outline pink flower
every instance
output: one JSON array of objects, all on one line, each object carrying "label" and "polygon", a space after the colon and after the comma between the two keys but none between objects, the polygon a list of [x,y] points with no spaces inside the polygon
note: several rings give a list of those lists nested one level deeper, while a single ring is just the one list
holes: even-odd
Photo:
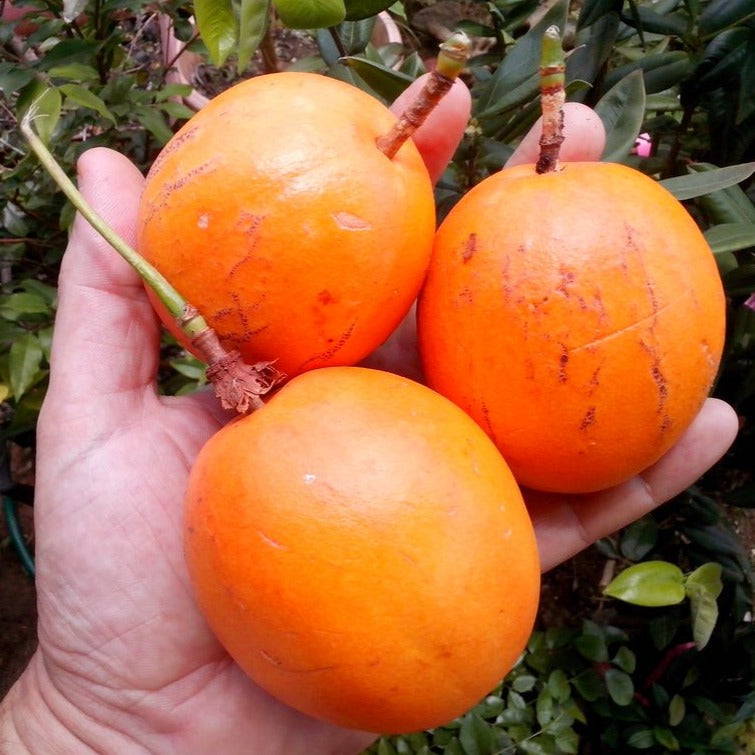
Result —
[{"label": "pink flower", "polygon": [[755,311],[755,293],[752,293],[747,299],[744,303],[744,305],[754,311]]},{"label": "pink flower", "polygon": [[635,145],[631,152],[641,157],[649,157],[652,149],[652,140],[649,133],[646,132],[639,135],[635,141]]}]

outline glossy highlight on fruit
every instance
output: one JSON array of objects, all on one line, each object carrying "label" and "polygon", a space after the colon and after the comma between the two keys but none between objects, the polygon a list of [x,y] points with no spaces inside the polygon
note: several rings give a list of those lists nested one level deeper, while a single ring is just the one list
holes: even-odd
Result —
[{"label": "glossy highlight on fruit", "polygon": [[[137,248],[206,319],[228,349],[239,349],[247,363],[275,360],[276,368],[290,376],[320,366],[355,363],[376,348],[399,323],[418,293],[429,259],[435,227],[435,212],[431,182],[420,154],[409,140],[391,160],[376,147],[376,138],[389,131],[396,118],[378,100],[350,85],[315,73],[278,73],[249,79],[220,94],[188,122],[163,149],[148,174],[139,212]],[[175,325],[164,315],[166,324],[176,333]]]},{"label": "glossy highlight on fruit", "polygon": [[493,439],[522,485],[550,491],[588,492],[618,484],[648,467],[675,443],[702,406],[716,375],[724,343],[725,298],[714,258],[700,230],[682,205],[655,181],[628,167],[605,163],[565,163],[557,171],[538,175],[531,164],[503,170],[477,185],[451,211],[437,233],[431,266],[418,308],[419,347],[428,384],[467,411]]},{"label": "glossy highlight on fruit", "polygon": [[357,367],[334,367],[310,371],[289,381],[263,408],[228,425],[207,442],[193,468],[188,489],[185,522],[185,551],[198,604],[217,637],[244,671],[273,696],[309,715],[345,726],[376,732],[413,731],[447,722],[474,706],[511,669],[530,636],[539,598],[539,560],[533,530],[519,490],[504,460],[484,432],[460,409],[425,386],[386,372]]}]

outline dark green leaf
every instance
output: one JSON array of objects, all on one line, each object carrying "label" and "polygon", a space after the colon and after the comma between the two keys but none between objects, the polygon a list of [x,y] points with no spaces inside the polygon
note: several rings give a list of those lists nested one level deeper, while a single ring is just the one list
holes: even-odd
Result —
[{"label": "dark green leaf", "polygon": [[343,46],[348,55],[355,55],[361,53],[365,50],[371,39],[375,28],[375,18],[370,18],[362,21],[345,21],[337,27],[337,32]]},{"label": "dark green leaf", "polygon": [[213,64],[217,66],[222,65],[234,48],[237,39],[238,27],[231,0],[194,0],[194,12],[199,33],[207,49]]},{"label": "dark green leaf", "polygon": [[636,665],[636,658],[634,653],[626,646],[621,646],[618,650],[612,661],[618,668],[627,673],[630,674],[634,672]]},{"label": "dark green leaf", "polygon": [[512,688],[518,692],[523,693],[531,691],[534,687],[537,681],[537,677],[527,674],[523,674],[514,678],[511,683],[512,684]]},{"label": "dark green leaf", "polygon": [[242,72],[246,70],[252,57],[257,50],[264,36],[269,21],[270,11],[270,0],[241,0],[239,18],[239,31],[237,71]]},{"label": "dark green leaf", "polygon": [[633,561],[638,561],[645,557],[655,546],[658,538],[658,525],[653,517],[647,516],[629,525],[623,530],[620,543],[621,554],[626,558]]},{"label": "dark green leaf", "polygon": [[9,354],[9,379],[14,398],[18,401],[35,381],[39,374],[43,357],[43,350],[36,336],[31,333],[26,333],[17,339],[11,346]]},{"label": "dark green leaf", "polygon": [[536,700],[535,708],[537,721],[541,728],[547,727],[552,721],[554,713],[554,701],[546,687],[541,691]]},{"label": "dark green leaf", "polygon": [[[699,172],[694,172],[687,175],[666,179],[659,182],[680,201],[710,193],[742,182],[755,172],[755,161],[738,165],[709,169]],[[694,166],[690,166],[690,170],[695,170]]]},{"label": "dark green leaf", "polygon": [[394,0],[344,0],[346,14],[345,18],[350,21],[359,20],[374,16],[383,11],[388,9],[393,4]]},{"label": "dark green leaf", "polygon": [[677,751],[680,749],[678,740],[670,730],[664,727],[656,726],[653,730],[654,737],[658,743],[668,750],[673,751]]},{"label": "dark green leaf", "polygon": [[599,699],[602,693],[602,686],[600,677],[594,669],[589,669],[574,678],[573,684],[583,699],[589,702],[594,702]]},{"label": "dark green leaf", "polygon": [[0,62],[0,91],[7,97],[25,86],[35,78],[35,74],[34,70],[28,67],[24,68],[5,62]]},{"label": "dark green leaf", "polygon": [[561,669],[554,669],[548,677],[547,686],[549,694],[557,701],[563,704],[569,699],[570,693],[570,687],[568,679],[565,672]]},{"label": "dark green leaf", "polygon": [[642,72],[637,70],[630,73],[610,89],[598,102],[595,107],[606,129],[606,143],[602,157],[603,161],[620,162],[626,158],[634,144],[643,122],[645,111],[645,92]]},{"label": "dark green leaf", "polygon": [[290,28],[313,29],[335,26],[345,19],[346,11],[344,0],[272,0],[284,25]]},{"label": "dark green leaf", "polygon": [[627,673],[614,668],[610,668],[605,673],[605,681],[608,692],[611,698],[617,705],[626,706],[632,702],[634,695],[634,686],[631,678]]},{"label": "dark green leaf", "polygon": [[484,118],[500,113],[507,108],[531,98],[538,92],[538,72],[542,37],[545,29],[554,24],[560,28],[564,29],[569,5],[568,0],[557,0],[549,9],[539,22],[528,31],[510,50],[494,74],[486,84],[479,87],[475,101],[475,109],[477,117]]},{"label": "dark green leaf", "polygon": [[73,62],[53,67],[48,72],[51,77],[74,81],[78,83],[87,82],[93,82],[99,80],[99,75],[96,69],[92,66],[73,61]]},{"label": "dark green leaf", "polygon": [[636,24],[638,29],[645,33],[683,37],[686,33],[688,29],[688,21],[683,15],[671,13],[663,14],[657,12],[651,8],[646,6],[638,6],[637,22],[630,18],[623,18],[625,22],[632,26]]},{"label": "dark green leaf", "polygon": [[608,660],[608,651],[605,639],[601,636],[583,634],[575,639],[575,646],[580,653],[582,655],[589,660],[595,662],[604,662]]},{"label": "dark green leaf", "polygon": [[146,107],[138,107],[134,109],[134,114],[137,120],[149,131],[153,134],[160,144],[164,144],[168,142],[173,135],[164,118],[160,110]]},{"label": "dark green leaf", "polygon": [[485,721],[475,714],[470,714],[464,717],[459,733],[459,740],[466,755],[486,755],[494,749],[494,746],[491,728]]},{"label": "dark green leaf", "polygon": [[704,232],[707,241],[714,253],[719,254],[755,247],[755,223],[725,223],[711,227]]},{"label": "dark green leaf", "polygon": [[661,561],[648,561],[631,566],[616,576],[604,590],[605,594],[623,601],[642,606],[666,606],[680,603],[685,598],[684,583],[684,576],[679,567],[672,563]]},{"label": "dark green leaf", "polygon": [[406,89],[413,80],[410,76],[362,57],[355,57],[351,56],[341,60],[351,68],[376,92],[387,102],[393,101]]},{"label": "dark green leaf", "polygon": [[699,20],[700,32],[705,36],[711,36],[725,29],[742,23],[751,18],[755,17],[755,7],[752,0],[712,0],[702,13]]},{"label": "dark green leaf", "polygon": [[584,0],[578,20],[578,29],[585,28],[594,23],[604,16],[611,12],[618,13],[623,5],[623,0]]},{"label": "dark green leaf", "polygon": [[60,86],[60,91],[76,105],[85,107],[95,111],[114,124],[116,124],[115,116],[111,113],[104,102],[90,90],[78,84],[68,83]]}]

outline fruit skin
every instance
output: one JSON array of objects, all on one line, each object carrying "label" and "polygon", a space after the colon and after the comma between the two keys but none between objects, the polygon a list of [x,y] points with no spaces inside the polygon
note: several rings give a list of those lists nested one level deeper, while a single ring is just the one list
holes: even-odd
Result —
[{"label": "fruit skin", "polygon": [[477,185],[456,205],[438,230],[428,277],[418,305],[419,345],[428,384],[468,411],[496,443],[521,485],[550,491],[589,492],[618,484],[651,465],[675,443],[699,410],[710,389],[720,361],[725,332],[725,300],[714,258],[698,227],[680,203],[655,181],[627,167],[605,163],[566,163],[559,172],[538,175],[527,165],[501,171]]},{"label": "fruit skin", "polygon": [[358,367],[332,367],[308,372],[287,383],[262,409],[225,427],[202,449],[190,477],[185,518],[185,546],[191,577],[199,604],[215,634],[241,667],[270,694],[314,717],[373,732],[404,732],[445,723],[475,705],[512,667],[530,636],[539,597],[539,562],[533,531],[517,485],[501,456],[481,429],[457,407],[426,387],[390,373]]},{"label": "fruit skin", "polygon": [[[138,217],[138,249],[215,328],[227,349],[238,348],[247,362],[276,360],[276,367],[290,376],[318,366],[355,363],[381,344],[408,311],[420,288],[429,259],[436,222],[432,186],[420,154],[409,140],[391,161],[376,147],[375,138],[388,131],[396,118],[380,102],[355,87],[321,75],[305,73],[278,73],[249,79],[218,95],[186,124],[163,149],[148,174]],[[162,318],[175,334],[175,326],[163,311]]]}]

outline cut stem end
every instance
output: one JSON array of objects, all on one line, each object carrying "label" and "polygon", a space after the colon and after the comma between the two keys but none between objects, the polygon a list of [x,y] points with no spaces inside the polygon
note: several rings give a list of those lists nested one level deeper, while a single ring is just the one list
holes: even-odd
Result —
[{"label": "cut stem end", "polygon": [[462,32],[457,32],[440,45],[440,51],[435,68],[428,77],[426,83],[415,99],[399,117],[389,132],[379,137],[376,141],[377,147],[391,160],[401,147],[425,121],[441,100],[452,87],[457,77],[464,69],[469,58],[471,47],[471,42],[468,36]]},{"label": "cut stem end", "polygon": [[542,119],[542,132],[540,140],[540,153],[535,169],[538,174],[557,171],[560,148],[564,139],[563,130],[563,107],[565,100],[565,62],[561,34],[558,26],[550,26],[544,33],[541,50],[541,60],[539,73],[540,79]]}]

